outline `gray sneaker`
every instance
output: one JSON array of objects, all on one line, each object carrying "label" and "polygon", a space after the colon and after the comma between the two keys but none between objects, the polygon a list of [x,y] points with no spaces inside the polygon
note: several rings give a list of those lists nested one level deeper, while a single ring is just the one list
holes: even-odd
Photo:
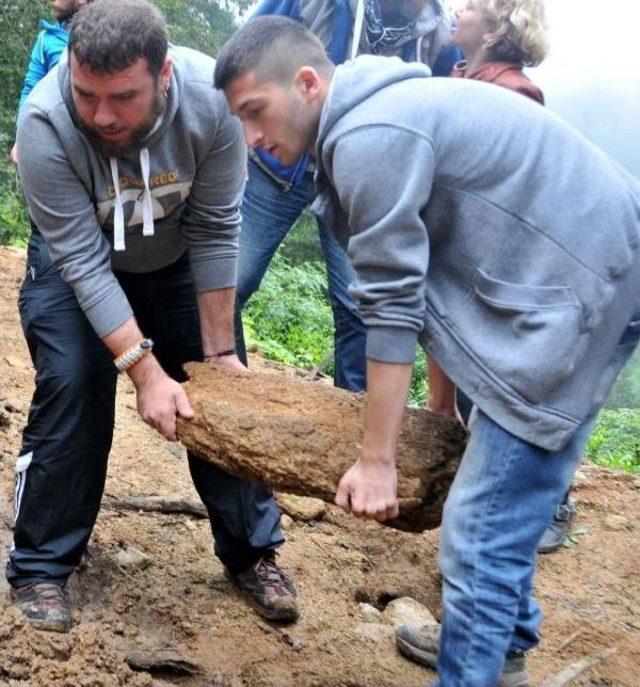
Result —
[{"label": "gray sneaker", "polygon": [[538,547],[538,553],[550,553],[558,549],[562,544],[568,532],[572,520],[576,512],[575,501],[567,494],[563,500],[557,507],[553,519],[545,531]]},{"label": "gray sneaker", "polygon": [[71,608],[67,590],[63,586],[52,583],[43,582],[24,585],[11,589],[11,599],[22,611],[26,619],[38,629],[67,633],[71,627]]},{"label": "gray sneaker", "polygon": [[[396,643],[399,650],[403,655],[420,664],[435,670],[440,640],[440,625],[400,625],[396,630]],[[502,673],[496,687],[530,687],[526,673],[525,658],[524,654],[508,653]]]}]

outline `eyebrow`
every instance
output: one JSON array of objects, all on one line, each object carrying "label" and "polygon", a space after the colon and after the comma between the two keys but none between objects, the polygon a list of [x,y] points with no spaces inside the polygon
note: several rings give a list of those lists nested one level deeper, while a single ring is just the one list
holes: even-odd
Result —
[{"label": "eyebrow", "polygon": [[[131,89],[117,93],[110,94],[110,97],[122,97],[135,95],[139,89]],[[95,94],[73,83],[73,88],[79,95],[91,97]]]},{"label": "eyebrow", "polygon": [[251,98],[247,100],[239,107],[238,108],[238,114],[239,114],[248,107],[257,103],[255,102],[260,102],[260,96],[256,96]]}]

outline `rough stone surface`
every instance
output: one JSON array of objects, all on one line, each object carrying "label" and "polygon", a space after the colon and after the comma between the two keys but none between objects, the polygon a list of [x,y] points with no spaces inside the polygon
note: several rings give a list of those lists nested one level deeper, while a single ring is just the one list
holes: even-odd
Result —
[{"label": "rough stone surface", "polygon": [[144,553],[133,547],[129,546],[118,551],[114,558],[122,568],[135,569],[145,569],[151,565],[152,559]]},{"label": "rough stone surface", "polygon": [[280,528],[285,531],[289,530],[295,525],[294,520],[290,516],[283,512],[280,519]]},{"label": "rough stone surface", "polygon": [[[272,373],[256,372],[244,374],[205,364],[193,363],[186,367],[191,380],[184,385],[196,415],[193,421],[179,421],[179,437],[189,450],[236,476],[260,480],[278,491],[319,498],[331,504],[340,478],[358,457],[361,441],[365,396]],[[384,524],[410,531],[419,531],[439,526],[444,501],[466,443],[466,432],[460,424],[448,418],[421,409],[407,409],[401,430],[397,453],[400,517]]]},{"label": "rough stone surface", "polygon": [[604,525],[606,529],[613,531],[619,531],[624,530],[630,528],[630,522],[628,518],[624,516],[612,514],[605,517],[604,521]]},{"label": "rough stone surface", "polygon": [[324,515],[326,511],[326,503],[320,499],[300,496],[292,494],[279,493],[276,497],[277,502],[283,512],[295,520],[308,521],[321,519]]},{"label": "rough stone surface", "polygon": [[370,623],[382,623],[382,613],[377,608],[370,604],[362,602],[359,605],[362,615],[364,621]]},{"label": "rough stone surface", "polygon": [[386,624],[382,623],[363,622],[357,625],[355,631],[358,637],[377,643],[385,641],[393,640],[395,633],[394,628]]},{"label": "rough stone surface", "polygon": [[410,597],[402,597],[391,601],[385,608],[382,614],[383,619],[387,622],[397,627],[397,626],[405,624],[422,626],[423,625],[436,625],[437,621],[431,612],[427,607]]}]

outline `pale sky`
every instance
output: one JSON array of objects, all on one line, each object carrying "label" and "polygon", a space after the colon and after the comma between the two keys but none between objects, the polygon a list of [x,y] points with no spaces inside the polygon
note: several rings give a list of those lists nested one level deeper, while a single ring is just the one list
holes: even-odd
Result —
[{"label": "pale sky", "polygon": [[[528,72],[530,76],[544,91],[547,106],[563,117],[606,152],[640,178],[640,64],[632,48],[640,41],[640,2],[634,0],[547,0],[547,10],[549,15],[551,51],[549,56],[541,66]],[[452,8],[464,4],[463,0],[447,0]]]},{"label": "pale sky", "polygon": [[540,67],[529,71],[529,75],[544,91],[547,105],[577,128],[586,136],[640,178],[640,65],[632,48],[639,41],[640,3],[634,0],[552,0],[547,0],[550,28],[551,53]]}]

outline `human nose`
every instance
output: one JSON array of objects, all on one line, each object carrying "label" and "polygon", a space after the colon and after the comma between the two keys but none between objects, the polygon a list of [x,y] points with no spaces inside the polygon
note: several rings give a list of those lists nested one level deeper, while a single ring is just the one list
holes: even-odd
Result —
[{"label": "human nose", "polygon": [[112,110],[107,104],[106,101],[100,101],[97,106],[93,118],[96,125],[102,128],[106,128],[115,123],[116,119],[115,115]]},{"label": "human nose", "polygon": [[243,124],[244,133],[247,144],[249,148],[257,147],[263,138],[263,134],[258,127],[246,121]]}]

